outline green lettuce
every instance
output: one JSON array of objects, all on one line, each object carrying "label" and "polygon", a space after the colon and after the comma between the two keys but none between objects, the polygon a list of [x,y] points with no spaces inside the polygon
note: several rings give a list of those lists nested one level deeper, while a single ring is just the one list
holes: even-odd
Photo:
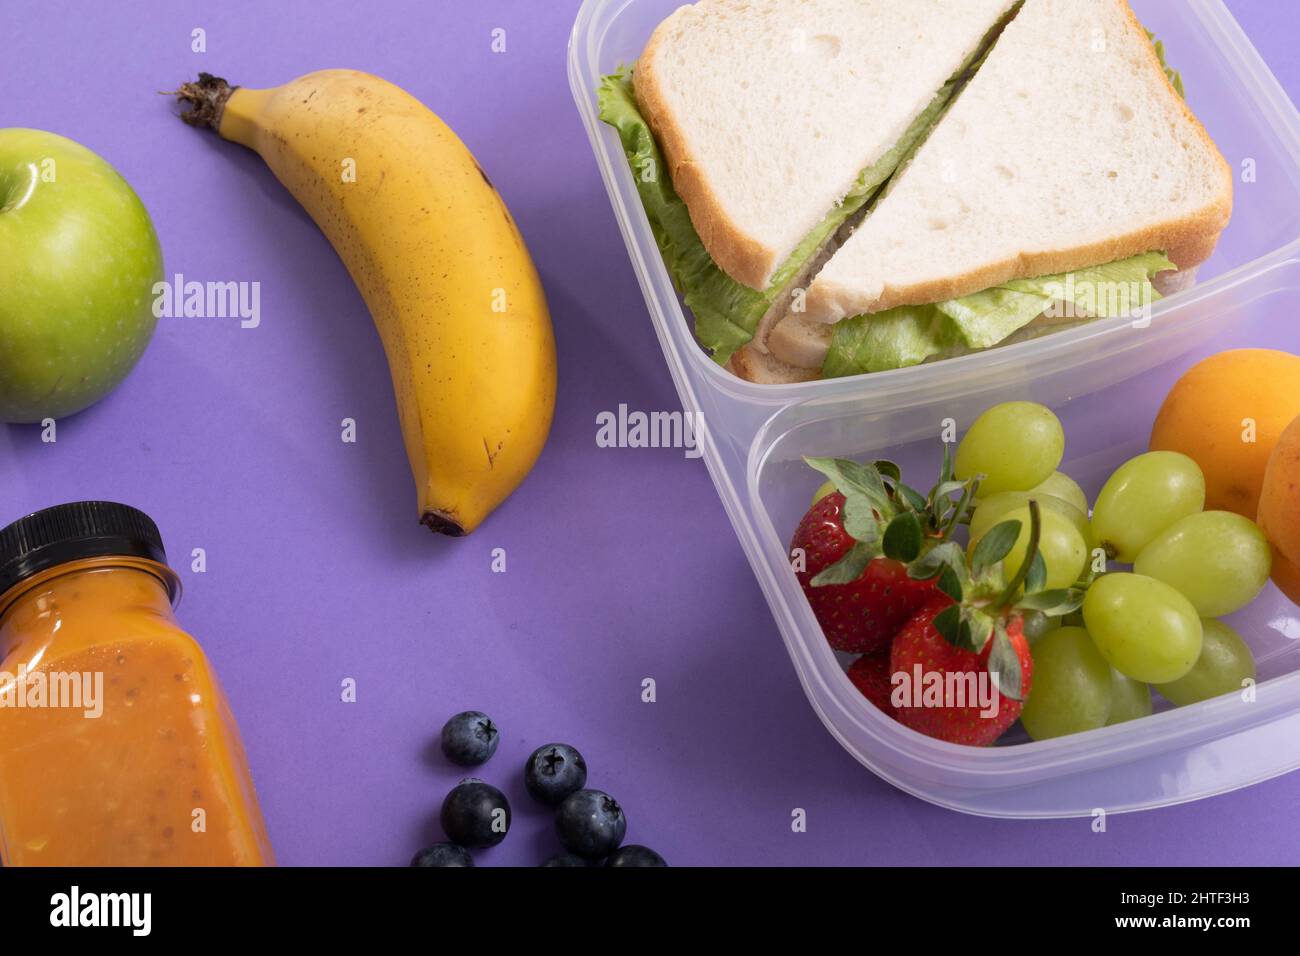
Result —
[{"label": "green lettuce", "polygon": [[1162,41],[1158,40],[1153,32],[1146,30],[1146,34],[1152,43],[1162,68],[1166,74],[1171,85],[1181,98],[1186,99],[1185,88],[1181,73],[1170,66],[1166,57],[1166,49]]},{"label": "green lettuce", "polygon": [[948,353],[989,348],[1006,340],[1047,310],[1061,308],[1062,303],[1082,319],[1134,315],[1161,297],[1149,280],[1157,273],[1177,267],[1162,253],[1154,252],[1070,273],[1010,281],[970,295],[930,305],[906,306],[837,322],[822,372],[823,378],[843,377],[911,366]]},{"label": "green lettuce", "polygon": [[719,269],[706,251],[669,176],[660,175],[665,163],[651,130],[636,106],[631,83],[631,68],[625,67],[602,80],[598,95],[601,119],[617,130],[653,233],[672,279],[696,318],[696,336],[720,364],[726,362],[734,351],[747,343],[777,293],[771,290],[760,292],[736,282]]}]

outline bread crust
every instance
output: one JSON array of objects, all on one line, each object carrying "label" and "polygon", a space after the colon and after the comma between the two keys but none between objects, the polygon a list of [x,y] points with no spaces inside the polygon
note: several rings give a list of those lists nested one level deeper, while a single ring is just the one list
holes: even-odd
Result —
[{"label": "bread crust", "polygon": [[1209,258],[1230,218],[1233,206],[1233,171],[1201,122],[1171,84],[1149,39],[1127,0],[1113,0],[1122,6],[1129,31],[1135,31],[1145,45],[1150,67],[1157,75],[1171,106],[1183,115],[1214,158],[1220,184],[1219,191],[1208,204],[1188,215],[1125,232],[1088,245],[1033,253],[1022,253],[961,274],[909,285],[884,284],[878,298],[867,308],[857,308],[861,290],[853,285],[822,280],[813,283],[806,296],[806,318],[829,323],[854,315],[885,311],[899,306],[935,303],[972,294],[1012,280],[1064,273],[1155,251],[1163,251],[1181,272],[1197,266]]},{"label": "bread crust", "polygon": [[752,342],[734,353],[726,368],[741,379],[758,384],[774,385],[799,383],[818,380],[821,376],[819,370],[795,367],[782,362],[771,355],[760,352]]},{"label": "bread crust", "polygon": [[664,156],[674,188],[685,204],[690,218],[706,250],[717,265],[735,281],[759,291],[766,289],[773,274],[780,265],[777,251],[748,235],[728,216],[691,153],[689,141],[670,110],[656,67],[660,44],[689,7],[680,7],[655,29],[634,68],[632,82],[635,99]]}]

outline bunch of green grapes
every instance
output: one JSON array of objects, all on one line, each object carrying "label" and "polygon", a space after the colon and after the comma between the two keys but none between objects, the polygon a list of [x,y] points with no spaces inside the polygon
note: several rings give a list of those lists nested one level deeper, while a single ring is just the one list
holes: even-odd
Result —
[{"label": "bunch of green grapes", "polygon": [[[1107,574],[1091,587],[1083,605],[1084,620],[1101,653],[1119,670],[1134,679],[1174,688],[1171,702],[1188,703],[1207,687],[1220,694],[1231,688],[1241,667],[1224,667],[1210,657],[1208,634],[1215,634],[1216,649],[1222,647],[1227,626],[1213,619],[1241,610],[1256,598],[1267,582],[1271,568],[1271,550],[1265,535],[1254,522],[1228,511],[1203,511],[1206,483],[1199,467],[1191,458],[1175,452],[1159,451],[1136,456],[1116,470],[1099,494],[1091,521],[1093,539],[1112,558],[1133,564],[1132,573]],[[1233,659],[1252,661],[1246,644],[1235,638]]]},{"label": "bunch of green grapes", "polygon": [[[1187,456],[1165,450],[1140,455],[1121,465],[1104,485],[1089,516],[1088,500],[1079,485],[1058,470],[1064,453],[1064,430],[1050,409],[1023,401],[991,407],[974,423],[957,450],[956,473],[959,478],[981,477],[979,500],[970,520],[971,550],[996,524],[1019,519],[1022,533],[1003,563],[1009,578],[1024,560],[1029,534],[1029,500],[1040,505],[1040,550],[1047,569],[1047,588],[1086,587],[1082,613],[1063,627],[1060,620],[1036,621],[1033,629],[1034,683],[1021,718],[1032,739],[1045,739],[1131,720],[1151,713],[1151,685],[1175,705],[1185,705],[1239,690],[1255,678],[1255,665],[1248,645],[1219,619],[1251,603],[1267,583],[1271,567],[1270,544],[1256,524],[1231,512],[1205,511],[1205,480],[1198,465]],[[1106,571],[1108,561],[1132,565],[1132,571]]]}]

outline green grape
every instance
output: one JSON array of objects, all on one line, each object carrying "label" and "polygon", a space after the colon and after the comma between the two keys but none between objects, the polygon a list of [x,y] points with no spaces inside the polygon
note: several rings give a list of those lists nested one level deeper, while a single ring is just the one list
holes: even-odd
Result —
[{"label": "green grape", "polygon": [[1057,470],[1044,481],[1028,493],[1035,495],[1048,495],[1068,503],[1077,509],[1086,516],[1089,508],[1087,497],[1080,486],[1071,477]]},{"label": "green grape", "polygon": [[1263,532],[1255,522],[1232,512],[1212,511],[1193,514],[1178,520],[1158,535],[1141,550],[1134,563],[1134,571],[1163,581],[1185,594],[1202,617],[1218,617],[1239,610],[1257,597],[1269,579],[1272,559],[1270,545]]},{"label": "green grape", "polygon": [[1256,678],[1256,668],[1251,649],[1232,628],[1218,620],[1206,619],[1202,621],[1204,633],[1202,652],[1190,672],[1175,681],[1156,685],[1156,689],[1169,701],[1180,707],[1225,694],[1242,690],[1244,681]]},{"label": "green grape", "polygon": [[1021,713],[1022,724],[1032,739],[1041,740],[1096,729],[1106,724],[1112,705],[1111,669],[1083,628],[1062,627],[1043,636],[1033,647],[1033,673],[1030,693]]},{"label": "green grape", "polygon": [[1003,492],[978,501],[970,522],[970,535],[972,539],[979,539],[991,528],[1002,521],[1008,520],[1009,513],[1026,505],[1031,498],[1038,501],[1042,511],[1053,511],[1068,519],[1076,528],[1086,543],[1091,542],[1091,527],[1087,514],[1064,500],[1044,493],[1030,492]]},{"label": "green grape", "polygon": [[[1087,544],[1074,524],[1057,511],[1044,508],[1040,511],[1040,526],[1039,549],[1047,568],[1046,589],[1066,588],[1076,582],[1085,568],[1089,554]],[[1015,544],[1003,560],[1004,576],[1009,580],[1025,562],[1030,534],[1031,516],[1027,504],[1004,513],[990,527],[1002,521],[1017,520],[1021,522],[1021,530]],[[972,556],[986,529],[976,538],[973,522],[969,552]]]},{"label": "green grape", "polygon": [[1111,666],[1111,692],[1112,696],[1111,709],[1107,722],[1108,726],[1147,716],[1152,713],[1152,701],[1149,685],[1127,677]]},{"label": "green grape", "polygon": [[1205,481],[1199,466],[1189,457],[1177,452],[1157,451],[1137,456],[1120,466],[1107,481],[1097,498],[1092,517],[1093,540],[1106,549],[1111,558],[1131,564],[1144,546],[1180,518],[1201,511],[1205,500]]},{"label": "green grape", "polygon": [[812,499],[812,505],[814,506],[818,503],[825,497],[836,491],[836,487],[832,481],[826,480],[816,491]]},{"label": "green grape", "polygon": [[977,418],[960,443],[955,458],[955,475],[962,481],[983,473],[980,491],[986,495],[1009,491],[1027,491],[1049,478],[1060,464],[1064,449],[1064,433],[1060,422],[1050,409],[1035,403],[1019,401],[1000,404],[990,408]]},{"label": "green grape", "polygon": [[1086,628],[1104,657],[1127,677],[1147,683],[1163,683],[1176,680],[1192,669],[1201,651],[1202,633],[1201,622],[1190,602],[1179,592],[1163,582],[1134,573],[1111,573],[1099,577],[1089,588],[1084,600],[1083,611]]}]

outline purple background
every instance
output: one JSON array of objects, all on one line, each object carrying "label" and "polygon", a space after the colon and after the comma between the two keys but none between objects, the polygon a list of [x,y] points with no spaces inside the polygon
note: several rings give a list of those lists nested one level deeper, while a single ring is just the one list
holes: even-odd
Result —
[{"label": "purple background", "polygon": [[[558,849],[547,816],[523,794],[520,765],[534,746],[557,739],[576,743],[589,759],[591,784],[616,794],[629,812],[629,841],[651,844],[675,864],[1296,863],[1300,774],[1194,804],[1111,819],[1106,835],[1092,834],[1088,821],[1010,822],[972,818],[932,807],[879,781],[834,743],[806,703],[779,636],[701,463],[675,451],[598,449],[595,414],[617,408],[672,409],[678,404],[566,84],[565,48],[576,2],[387,2],[99,4],[9,0],[1,75],[0,126],[40,126],[74,138],[107,157],[135,187],[153,214],[171,275],[262,283],[262,327],[249,331],[226,319],[164,319],[140,366],[114,395],[61,425],[57,444],[42,444],[36,428],[0,427],[0,522],[63,500],[102,496],[138,504],[157,519],[187,588],[180,615],[216,663],[238,716],[278,859],[283,864],[404,864],[415,849],[438,838],[437,806],[460,775],[430,747],[445,717],[466,707],[487,710],[505,730],[497,757],[479,772],[509,793],[515,812],[511,837],[479,863],[534,864]],[[561,358],[555,430],[531,480],[468,540],[436,539],[419,526],[383,355],[363,304],[329,245],[253,153],[181,125],[160,91],[204,69],[248,86],[269,86],[332,65],[372,71],[408,89],[451,123],[491,174],[530,243],[549,295]],[[1288,90],[1300,80],[1290,0],[1236,0],[1230,5]],[[340,443],[341,418],[358,420],[358,444]],[[490,53],[490,29],[507,29],[507,54]],[[508,573],[490,574],[491,549],[507,549]],[[206,548],[208,573],[190,573],[187,554]],[[343,678],[358,680],[358,703],[338,701]],[[658,703],[641,703],[640,680],[657,679]],[[790,832],[793,807],[808,810],[808,833]],[[190,52],[192,28],[207,29],[207,53]]]}]

